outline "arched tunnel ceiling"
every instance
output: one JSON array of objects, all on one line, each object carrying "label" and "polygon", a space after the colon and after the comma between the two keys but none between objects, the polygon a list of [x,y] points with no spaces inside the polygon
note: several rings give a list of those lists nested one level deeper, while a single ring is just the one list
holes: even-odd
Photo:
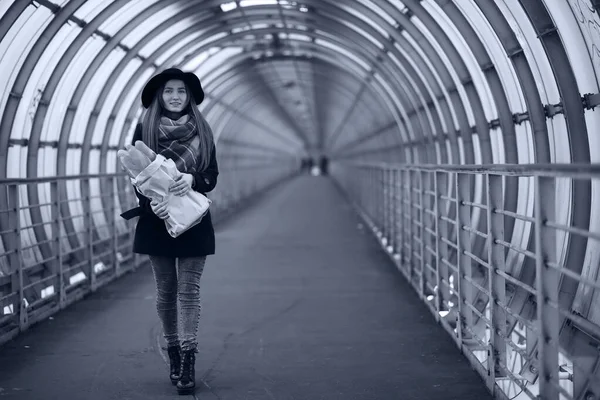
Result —
[{"label": "arched tunnel ceiling", "polygon": [[547,1],[429,0],[307,0],[300,2],[279,0],[209,1],[190,0],[38,1],[4,0],[0,5],[0,65],[1,69],[0,174],[7,177],[60,175],[93,172],[111,172],[117,168],[115,153],[129,137],[141,113],[139,94],[145,82],[158,71],[173,66],[197,72],[208,94],[201,108],[215,128],[221,154],[271,155],[275,157],[325,153],[333,158],[354,158],[426,163],[469,163],[588,162],[597,155],[598,136],[588,134],[598,125],[598,113],[592,113],[598,94],[599,51],[598,14],[590,0]]},{"label": "arched tunnel ceiling", "polygon": [[[27,178],[119,172],[116,154],[129,140],[142,114],[140,92],[151,75],[173,66],[198,73],[207,96],[200,108],[215,131],[222,182],[251,166],[281,167],[281,160],[297,160],[306,155],[327,155],[334,161],[361,160],[424,164],[598,163],[600,159],[600,89],[600,1],[592,0],[284,0],[0,0],[0,178]],[[580,231],[598,231],[600,220],[596,206],[600,193],[597,181],[557,182],[556,196],[561,222]],[[588,245],[585,238],[565,235],[558,244],[561,263],[576,274],[598,277],[597,245]],[[506,177],[502,202],[508,212],[531,217],[533,208],[533,181]],[[598,324],[598,291],[585,291],[566,280],[561,283],[561,302]],[[517,247],[530,250],[535,246],[532,224],[513,218],[503,225],[505,241]],[[48,246],[41,206],[24,214],[35,228],[23,234],[25,244],[41,243],[41,259],[47,259],[43,246]],[[535,260],[514,255],[506,261],[511,275],[530,285],[534,280]],[[102,191],[102,185],[58,185],[59,198],[81,193],[80,200]],[[28,184],[21,194],[24,206],[44,204],[45,191]],[[468,191],[474,203],[486,202],[480,175]],[[76,222],[64,221],[70,247],[77,248]],[[525,314],[526,297],[516,291],[511,306]],[[474,239],[472,253],[487,258],[484,240]],[[224,186],[256,183],[241,173]],[[485,218],[473,211],[473,227],[486,225]],[[5,196],[0,196],[0,208],[9,209]],[[71,216],[69,206],[61,205],[62,215]],[[9,221],[0,219],[6,237]]]}]

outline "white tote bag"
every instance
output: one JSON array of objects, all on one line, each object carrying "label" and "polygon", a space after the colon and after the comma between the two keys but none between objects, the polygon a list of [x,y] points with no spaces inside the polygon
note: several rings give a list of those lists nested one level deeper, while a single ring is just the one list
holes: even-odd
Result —
[{"label": "white tote bag", "polygon": [[160,154],[157,154],[156,159],[137,176],[131,180],[132,184],[145,196],[153,200],[160,202],[166,197],[168,201],[167,207],[168,217],[164,220],[168,233],[175,238],[199,223],[206,214],[212,201],[200,193],[190,189],[184,196],[178,196],[169,192],[169,188],[182,173],[177,168],[175,164],[171,159],[167,159]]}]

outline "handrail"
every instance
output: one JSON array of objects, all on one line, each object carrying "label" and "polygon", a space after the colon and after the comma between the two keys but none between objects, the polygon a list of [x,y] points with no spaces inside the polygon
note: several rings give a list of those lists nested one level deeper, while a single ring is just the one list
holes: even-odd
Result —
[{"label": "handrail", "polygon": [[[125,173],[109,173],[27,178],[0,178],[0,193],[6,205],[0,212],[0,333],[0,345],[26,330],[33,324],[43,320],[124,274],[147,264],[147,257],[132,253],[135,220],[125,221],[119,214],[136,205],[137,199]],[[228,163],[223,163],[217,188],[211,192],[211,214],[215,223],[243,206],[246,200],[298,172],[295,159],[258,168],[243,168],[232,174]],[[39,199],[32,203],[28,196],[31,190],[37,191]],[[80,190],[70,191],[73,182]]]},{"label": "handrail", "polygon": [[365,167],[390,168],[408,170],[418,170],[442,172],[457,172],[471,174],[479,174],[490,173],[508,176],[540,176],[557,177],[586,178],[600,176],[600,163],[586,164],[577,163],[569,164],[565,163],[545,164],[479,164],[467,165],[445,164],[413,164],[357,161],[344,161],[343,165],[349,165]]},{"label": "handrail", "polygon": [[[600,240],[600,164],[506,164],[484,165],[439,165],[337,160],[330,170],[334,180],[347,195],[397,267],[472,364],[497,398],[538,399],[533,393],[544,393],[544,398],[558,399],[559,394],[570,400],[588,397],[586,382],[599,382],[600,320],[588,311],[596,307],[600,281],[597,275]],[[574,188],[577,184],[588,185],[589,198],[573,198]],[[510,184],[510,192],[519,194],[519,203],[504,202]],[[597,361],[582,359],[579,355],[586,349]],[[573,248],[583,249],[583,254],[572,254]],[[566,262],[576,255],[581,262]],[[565,375],[564,369],[574,371]]]},{"label": "handrail", "polygon": [[0,178],[0,185],[7,184],[20,184],[43,183],[47,183],[59,181],[72,180],[83,180],[101,178],[106,178],[123,177],[128,175],[125,172],[121,173],[93,174],[54,176],[45,177],[27,178]]}]

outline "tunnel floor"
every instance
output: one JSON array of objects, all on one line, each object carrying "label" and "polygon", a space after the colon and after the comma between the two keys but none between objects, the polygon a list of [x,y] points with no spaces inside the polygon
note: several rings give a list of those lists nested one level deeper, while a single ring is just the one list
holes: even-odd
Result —
[{"label": "tunnel floor", "polygon": [[397,270],[333,183],[325,177],[301,176],[281,185],[259,201],[217,226],[217,254],[208,259],[202,282],[203,305],[196,368],[197,389],[195,396],[179,396],[169,382],[164,345],[155,308],[154,282],[150,268],[144,267],[101,289],[0,347],[0,399],[74,399],[105,400],[193,398],[202,399],[331,400],[492,399],[482,381]]}]

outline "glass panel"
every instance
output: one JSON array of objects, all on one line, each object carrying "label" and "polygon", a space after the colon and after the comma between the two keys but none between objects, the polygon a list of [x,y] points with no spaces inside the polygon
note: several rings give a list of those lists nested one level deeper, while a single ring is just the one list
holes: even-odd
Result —
[{"label": "glass panel", "polygon": [[5,15],[7,11],[12,5],[16,0],[2,0],[4,1],[0,2],[0,19]]},{"label": "glass panel", "polygon": [[[81,155],[81,149],[77,148],[74,149],[70,148],[68,150],[67,148],[66,166],[65,170],[67,175],[75,175],[81,173],[80,165]],[[71,190],[69,190],[69,194],[73,194]]]},{"label": "glass panel", "polygon": [[[454,127],[451,128],[447,127],[446,129],[450,129],[455,130],[458,125],[458,121],[454,109],[453,103],[450,98],[450,96],[446,89],[446,86],[441,79],[437,71],[429,59],[423,51],[417,42],[414,41],[412,37],[405,32],[403,32],[403,36],[408,42],[411,45],[412,49],[420,55],[419,63],[424,62],[429,69],[436,80],[446,98],[447,102],[449,106],[454,123]],[[398,43],[394,43],[394,46],[400,51],[405,51]],[[459,92],[459,95],[464,95],[464,93]]]},{"label": "glass panel", "polygon": [[497,110],[487,81],[475,57],[467,43],[452,21],[447,16],[433,0],[421,1],[424,8],[433,18],[439,25],[454,46],[467,68],[482,104],[485,114],[487,121],[497,118]]},{"label": "glass panel", "polygon": [[[516,210],[510,210],[526,216],[532,216],[533,212],[534,200],[533,179],[528,177],[518,177],[518,192]],[[531,234],[532,227],[532,223],[515,218],[513,236],[510,242],[518,248],[527,249],[529,238]],[[506,264],[510,273],[516,276],[520,276],[522,265],[524,258],[521,254],[513,250],[508,250]]]},{"label": "glass panel", "polygon": [[[408,75],[406,71],[398,59],[394,56],[392,52],[389,52],[388,55],[394,62],[401,71],[408,77],[409,82],[413,89],[419,93],[419,100],[420,104],[425,105],[426,102],[423,97],[432,98],[437,109],[439,109],[439,105],[435,95],[429,84],[429,83],[425,77],[421,72],[421,67],[415,64],[413,60],[409,57],[403,54],[406,58],[409,64],[412,66],[420,80],[426,88],[427,92],[427,96],[420,92],[420,88]],[[434,134],[437,134],[434,129],[432,129]],[[414,106],[418,107],[419,105],[415,103]]]},{"label": "glass panel", "polygon": [[[182,65],[182,70],[194,70],[198,68],[200,64],[202,64],[209,56],[208,51],[205,51],[189,59],[186,63]],[[183,54],[179,56],[179,59],[176,59],[174,64],[177,65],[181,63],[183,58],[187,56],[187,54]]]},{"label": "glass panel", "polygon": [[[39,199],[39,204],[46,204],[51,203],[51,192],[49,183],[37,184]],[[39,208],[42,215],[42,219],[44,222],[48,222],[52,221],[52,211],[50,206],[43,206]],[[49,239],[52,235],[52,225],[46,224],[44,227],[47,236]],[[39,175],[43,176],[45,172],[40,172]],[[54,152],[56,153],[56,149]]]},{"label": "glass panel", "polygon": [[556,25],[576,78],[581,93],[599,93],[600,55],[600,18],[589,2],[569,0],[567,2],[543,1]]},{"label": "glass panel", "polygon": [[[137,26],[123,39],[123,43],[128,47],[132,47],[153,31],[164,22],[181,13],[182,7],[178,2],[162,9],[160,12],[153,15],[144,21],[144,23]],[[169,29],[177,31],[179,26],[181,25],[180,31],[190,26],[200,18],[195,11],[191,17],[179,15],[178,18],[185,18],[173,24]],[[146,49],[143,53],[145,54],[159,46],[155,44],[150,46],[150,50]],[[162,42],[166,39],[162,39],[158,42]]]},{"label": "glass panel", "polygon": [[148,8],[159,0],[132,0],[117,13],[114,17],[107,20],[100,26],[99,30],[113,36],[123,27],[137,15],[141,13],[144,9]]},{"label": "glass panel", "polygon": [[[251,25],[252,29],[255,30],[269,28],[269,24],[265,23],[256,23]],[[283,28],[283,25],[281,24],[279,24],[278,28]]]},{"label": "glass panel", "polygon": [[[204,101],[200,107],[201,111],[207,120],[213,120],[214,116],[224,111],[226,107],[220,106],[222,105],[217,104],[213,107],[211,109],[208,113],[206,111],[205,113],[205,108],[213,101],[215,101],[209,98],[204,100]],[[216,132],[213,133],[217,134]]]},{"label": "glass panel", "polygon": [[92,144],[100,144],[105,135],[110,134],[106,131],[106,127],[109,117],[115,108],[120,108],[115,105],[128,105],[124,100],[127,95],[128,94],[123,92],[131,78],[138,73],[138,69],[141,65],[142,61],[138,59],[132,59],[119,75],[110,89],[105,101],[102,106],[95,128]]},{"label": "glass panel", "polygon": [[43,147],[39,149],[38,158],[38,166],[37,173],[39,177],[50,176],[56,176],[57,172],[57,149],[50,147]]},{"label": "glass panel", "polygon": [[308,31],[309,29],[307,26],[296,23],[293,21],[291,21],[287,24],[290,26],[294,28],[299,30]]},{"label": "glass panel", "polygon": [[592,58],[597,82],[600,82],[600,38],[599,34],[600,30],[600,17],[597,12],[591,6],[591,2],[584,3],[580,1],[568,0],[572,10],[579,25]]},{"label": "glass panel", "polygon": [[446,149],[446,153],[448,157],[448,164],[459,163],[461,162],[453,157],[457,156],[453,153],[452,148],[450,141],[451,140],[446,139],[444,142]]},{"label": "glass panel", "polygon": [[563,114],[556,114],[552,119],[548,119],[547,122],[549,133],[549,141],[551,160],[556,163],[571,163],[571,156],[570,151],[565,150],[571,148],[570,140],[568,136],[566,122]]},{"label": "glass panel", "polygon": [[457,137],[457,141],[459,153],[458,158],[460,159],[458,160],[460,164],[465,164],[465,152],[464,147],[463,140],[461,136],[459,136]]},{"label": "glass panel", "polygon": [[[593,110],[585,110],[584,114],[587,127],[589,143],[589,149],[600,149],[600,135],[596,134],[600,131],[600,108],[597,107]],[[600,162],[600,152],[596,151],[590,151],[590,163],[596,163]]]},{"label": "glass panel", "polygon": [[[362,36],[375,45],[382,51],[384,47],[382,43],[376,39],[371,35],[361,28],[355,25],[347,23],[343,24],[348,26],[352,29],[357,32]],[[387,38],[388,37],[386,34],[382,34]]]},{"label": "glass panel", "polygon": [[85,94],[82,98],[76,112],[72,128],[70,134],[70,143],[82,143],[86,130],[90,115],[101,92],[108,78],[112,73],[117,65],[125,55],[125,52],[119,48],[115,48],[101,65],[89,84],[86,89]]},{"label": "glass panel", "polygon": [[136,126],[141,120],[142,114],[142,110],[143,109],[139,108],[136,113],[133,119],[133,123],[130,126],[128,132],[125,133],[124,141],[123,142],[123,147],[127,144],[131,143]]},{"label": "glass panel", "polygon": [[[354,61],[367,71],[371,70],[370,66],[361,59],[355,56],[351,53],[335,44],[329,42],[322,39],[316,39],[314,44],[322,46],[326,48],[331,49],[344,55]],[[364,71],[362,76],[365,76]]]},{"label": "glass panel", "polygon": [[[378,25],[380,24],[374,22],[358,11],[351,6],[344,6],[340,4],[338,7],[359,19],[363,21],[368,25],[379,32],[382,35],[387,38],[389,36],[385,30],[385,29]],[[356,25],[344,20],[340,20],[339,22],[349,26],[356,27]],[[366,6],[371,9],[377,13],[377,11],[371,4]],[[377,41],[372,38],[370,40],[377,44]],[[383,11],[379,10],[380,14],[384,14]],[[323,11],[324,14],[327,14],[326,11]],[[390,19],[386,16],[385,18]],[[331,17],[335,19],[335,17]]]},{"label": "glass panel", "polygon": [[241,7],[245,7],[261,5],[275,5],[277,4],[277,0],[241,0],[239,3]]},{"label": "glass panel", "polygon": [[490,138],[491,142],[493,163],[502,164],[506,163],[504,144],[502,131],[499,127],[494,129],[490,129]]},{"label": "glass panel", "polygon": [[32,122],[39,101],[42,93],[45,88],[50,75],[63,54],[81,30],[77,25],[63,25],[50,42],[42,55],[38,60],[36,66],[30,75],[17,111],[11,137],[14,138],[28,138],[31,132]]},{"label": "glass panel", "polygon": [[0,113],[4,110],[10,92],[18,74],[25,60],[26,56],[49,23],[51,22],[54,15],[44,7],[37,8],[29,5],[19,17],[0,43],[0,78]]},{"label": "glass panel", "polygon": [[244,49],[240,47],[232,47],[230,48],[226,48],[214,53],[201,64],[199,66],[196,70],[197,75],[202,77],[209,73],[212,70],[221,65],[225,63],[227,59],[241,53]]},{"label": "glass panel", "polygon": [[88,173],[91,174],[95,174],[99,173],[100,150],[96,149],[91,149],[90,151],[88,161],[89,159]]},{"label": "glass panel", "polygon": [[[185,51],[185,49],[189,48],[190,43],[194,43],[196,39],[202,35],[202,32],[195,32],[195,33],[187,35],[187,37],[177,41],[177,43],[170,46],[165,50],[160,53],[155,62],[157,65],[161,65],[169,61],[169,65],[176,65],[172,61],[174,55],[178,55]],[[153,51],[148,53],[148,56],[153,56],[153,53],[158,49],[150,49],[148,45],[147,49]],[[165,39],[170,40],[170,37]]]},{"label": "glass panel", "polygon": [[[390,26],[394,26],[396,23],[395,19],[388,15],[384,10],[377,6],[375,1],[371,0],[357,0],[376,13],[377,15],[386,20],[386,21]],[[378,24],[373,24],[376,25]]]},{"label": "glass panel", "polygon": [[[414,16],[411,20],[417,28],[431,44],[434,50],[440,57],[444,65],[447,66],[449,72],[453,80],[464,103],[470,127],[474,125],[474,118],[469,101],[463,86],[458,76],[445,52],[423,23]],[[405,30],[402,35],[408,36]]]},{"label": "glass panel", "polygon": [[[113,127],[112,132],[105,132],[110,135],[109,144],[111,146],[117,146],[127,117],[132,104],[139,99],[142,90],[147,81],[154,75],[155,71],[153,68],[148,68],[142,74],[138,71],[135,77],[135,82],[131,87],[131,89],[121,95],[118,99],[118,105],[123,105],[116,108],[117,112]],[[123,88],[119,85],[115,84],[115,88],[119,88],[119,93]],[[117,104],[111,102],[106,104]]]},{"label": "glass panel", "polygon": [[[394,92],[388,84],[384,79],[382,79],[381,75],[377,73],[374,74],[374,79],[378,81],[383,87],[386,92],[393,102],[394,106],[390,107],[388,99],[385,99],[386,103],[388,103],[388,107],[393,110],[401,110],[402,115],[405,120],[408,120],[407,113],[402,104],[399,100]],[[416,133],[408,131],[409,136],[408,140],[414,140]],[[400,119],[396,114],[395,118],[398,124]]]},{"label": "glass panel", "polygon": [[42,132],[42,140],[49,141],[59,140],[60,130],[68,106],[76,88],[83,75],[92,61],[95,54],[104,46],[105,42],[101,39],[96,37],[91,37],[82,47],[68,67],[61,79],[50,103],[47,115],[44,122],[44,126]]},{"label": "glass panel", "polygon": [[517,162],[521,164],[522,163],[535,163],[535,151],[533,143],[533,139],[531,125],[529,121],[525,121],[520,125],[515,125],[515,129],[517,152]]},{"label": "glass panel", "polygon": [[532,70],[542,101],[546,104],[550,103],[555,104],[559,102],[560,98],[554,76],[542,45],[535,32],[526,14],[517,0],[499,0],[495,2],[514,32],[519,42],[523,49]]},{"label": "glass panel", "polygon": [[[195,44],[190,47],[190,50],[185,54],[194,54],[199,51],[206,50],[210,52],[211,51],[215,53],[221,49],[217,46],[210,46],[214,43],[220,39],[225,37],[229,35],[228,32],[221,32],[209,37],[205,37],[202,41]],[[209,53],[210,56],[213,53]]]},{"label": "glass panel", "polygon": [[238,7],[235,1],[231,1],[233,2],[222,3],[220,6],[222,11],[225,12],[232,10]]},{"label": "glass panel", "polygon": [[524,97],[519,84],[517,76],[512,63],[508,57],[498,38],[479,8],[473,4],[472,0],[468,2],[460,2],[455,4],[462,12],[464,17],[468,20],[475,31],[478,35],[481,42],[486,49],[488,54],[495,66],[501,81],[512,113],[523,112],[527,109]]},{"label": "glass panel", "polygon": [[406,9],[406,7],[403,3],[402,1],[398,0],[386,0],[400,10],[402,10]]},{"label": "glass panel", "polygon": [[92,222],[95,227],[99,227],[100,237],[103,238],[107,238],[106,229],[104,226],[107,223],[104,212],[97,212],[102,210],[102,199],[98,196],[100,196],[100,180],[96,178],[90,180],[90,206],[92,213]]},{"label": "glass panel", "polygon": [[311,41],[311,37],[307,35],[304,35],[296,33],[292,33],[289,35],[290,39],[294,40],[303,41],[307,41],[307,42]]},{"label": "glass panel", "polygon": [[21,158],[22,146],[8,146],[7,163],[7,171],[6,178],[14,178],[25,177],[25,174],[21,175],[21,166],[25,163],[21,160],[25,160],[27,158]]},{"label": "glass panel", "polygon": [[107,154],[107,158],[106,171],[108,174],[113,173],[121,173],[121,168],[117,169],[118,162],[117,159],[117,151],[111,150],[109,150]]},{"label": "glass panel", "polygon": [[83,20],[88,22],[92,20],[109,5],[112,3],[102,0],[86,0],[74,13],[75,17]]}]

